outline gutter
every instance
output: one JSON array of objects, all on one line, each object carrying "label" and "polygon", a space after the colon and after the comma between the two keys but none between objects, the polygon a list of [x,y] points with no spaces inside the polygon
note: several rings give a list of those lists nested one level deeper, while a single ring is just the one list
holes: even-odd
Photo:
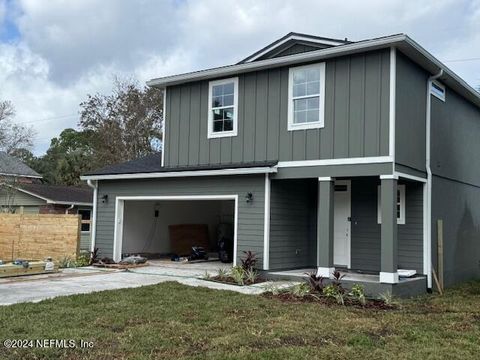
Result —
[{"label": "gutter", "polygon": [[426,194],[426,225],[425,229],[426,243],[426,255],[427,261],[426,265],[427,275],[427,287],[431,289],[432,287],[432,182],[431,159],[431,90],[432,82],[440,77],[444,74],[444,70],[440,68],[438,73],[429,77],[427,81],[427,92],[426,115],[426,169],[427,173]]},{"label": "gutter", "polygon": [[93,201],[93,211],[92,209],[93,214],[91,224],[91,251],[93,252],[95,249],[96,229],[97,209],[98,187],[98,183],[97,181],[93,182],[93,181],[88,179],[87,181],[87,185],[92,188],[94,192]]}]

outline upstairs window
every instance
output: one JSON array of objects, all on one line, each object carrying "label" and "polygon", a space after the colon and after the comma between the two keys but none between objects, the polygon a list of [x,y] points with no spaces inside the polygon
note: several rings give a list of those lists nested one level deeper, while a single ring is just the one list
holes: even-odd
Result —
[{"label": "upstairs window", "polygon": [[[397,188],[396,210],[397,214],[397,223],[402,225],[406,223],[405,215],[406,211],[405,192],[405,185],[398,185]],[[380,225],[382,221],[381,218],[381,186],[378,186],[377,197],[377,221]]]},{"label": "upstairs window", "polygon": [[289,89],[288,120],[288,130],[319,128],[324,127],[324,109],[325,87],[325,63],[320,63],[311,65],[290,68],[289,73]]},{"label": "upstairs window", "polygon": [[444,102],[445,102],[445,92],[446,94],[445,86],[442,84],[436,81],[432,81],[430,91],[431,94],[439,99]]},{"label": "upstairs window", "polygon": [[214,138],[232,136],[236,136],[238,127],[237,120],[238,92],[238,77],[209,82],[209,105],[208,128],[208,138]]}]

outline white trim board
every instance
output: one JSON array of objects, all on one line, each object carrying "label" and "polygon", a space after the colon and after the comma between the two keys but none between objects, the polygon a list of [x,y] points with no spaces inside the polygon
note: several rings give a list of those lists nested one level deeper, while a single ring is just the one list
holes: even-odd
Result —
[{"label": "white trim board", "polygon": [[209,200],[233,200],[235,203],[234,226],[234,243],[233,266],[236,266],[238,250],[238,241],[237,237],[238,233],[238,209],[239,197],[236,193],[231,195],[190,195],[174,196],[176,195],[168,196],[117,196],[115,202],[115,224],[113,248],[113,259],[117,262],[121,260],[123,236],[123,231],[124,205],[125,201],[147,201],[156,200],[160,201],[164,200],[175,201],[186,201]]},{"label": "white trim board", "polygon": [[392,158],[389,156],[381,156],[379,157],[357,157],[349,158],[327,159],[315,160],[293,161],[282,161],[278,162],[277,166],[278,168],[289,167],[306,167],[311,166],[334,165],[347,165],[366,164],[383,163],[387,163],[392,162]]},{"label": "white trim board", "polygon": [[248,57],[244,60],[244,63],[250,63],[279,47],[287,42],[292,40],[305,41],[322,45],[330,45],[335,46],[339,45],[343,45],[347,42],[342,41],[338,41],[325,39],[318,39],[306,36],[298,35],[294,34],[282,40],[270,45],[266,47],[257,54],[256,55],[252,55]]},{"label": "white trim board", "polygon": [[263,266],[263,270],[269,270],[269,261],[270,239],[270,210],[271,194],[271,182],[268,172],[265,175],[265,193],[264,216],[264,243]]},{"label": "white trim board", "polygon": [[389,155],[393,158],[392,162],[395,163],[395,138],[396,104],[396,51],[395,47],[390,47],[390,61],[389,84]]},{"label": "white trim board", "polygon": [[213,170],[194,170],[182,171],[160,172],[146,173],[124,174],[96,175],[91,175],[81,176],[81,180],[105,180],[128,179],[160,178],[183,177],[209,176],[228,175],[256,174],[275,173],[277,172],[276,167],[253,167],[249,168],[237,168]]}]

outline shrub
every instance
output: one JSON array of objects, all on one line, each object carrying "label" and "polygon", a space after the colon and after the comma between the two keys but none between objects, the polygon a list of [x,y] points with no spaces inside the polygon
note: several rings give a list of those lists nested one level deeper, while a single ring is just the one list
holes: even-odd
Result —
[{"label": "shrub", "polygon": [[297,284],[290,288],[290,293],[295,296],[298,297],[302,298],[309,294],[310,292],[310,286],[306,283],[302,282],[304,283],[301,283]]},{"label": "shrub", "polygon": [[77,267],[81,267],[90,265],[90,261],[91,257],[89,252],[82,252],[78,257],[75,263],[76,268]]},{"label": "shrub", "polygon": [[363,286],[359,284],[354,284],[349,294],[349,296],[350,296],[358,301],[361,305],[365,305],[366,303],[366,299]]},{"label": "shrub", "polygon": [[236,266],[231,269],[230,276],[232,277],[233,281],[239,285],[244,285],[245,271],[243,267],[241,266]]},{"label": "shrub", "polygon": [[258,272],[256,270],[252,269],[245,271],[244,275],[246,283],[251,284],[255,283],[259,276]]},{"label": "shrub", "polygon": [[63,256],[59,261],[59,268],[71,268],[76,266],[75,261],[71,256]]},{"label": "shrub", "polygon": [[224,279],[228,278],[228,270],[227,270],[223,268],[219,268],[217,271],[217,275],[220,280],[224,280]]},{"label": "shrub", "polygon": [[311,291],[316,292],[322,293],[325,286],[323,282],[324,282],[325,278],[321,276],[317,276],[317,272],[313,272],[309,273],[305,274],[308,275],[307,283],[309,284]]},{"label": "shrub", "polygon": [[95,247],[93,251],[90,252],[89,266],[90,265],[91,265],[98,262],[98,254],[99,248]]},{"label": "shrub", "polygon": [[245,271],[254,269],[257,261],[255,253],[254,253],[251,251],[244,251],[242,252],[246,255],[245,256],[244,258],[241,258],[242,267]]}]

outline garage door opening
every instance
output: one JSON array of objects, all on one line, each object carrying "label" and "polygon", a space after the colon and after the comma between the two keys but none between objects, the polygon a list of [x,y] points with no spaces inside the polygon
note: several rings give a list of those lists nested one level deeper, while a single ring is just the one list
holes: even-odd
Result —
[{"label": "garage door opening", "polygon": [[[114,244],[114,260],[119,261],[126,256],[139,254],[148,258],[169,261],[173,259],[185,262],[188,258],[191,262],[208,261],[220,261],[220,257],[226,258],[235,265],[236,251],[237,197],[233,195],[212,197],[204,196],[178,197],[118,197],[116,205],[116,226]],[[193,248],[201,248],[206,252],[207,258],[197,257]]]}]

